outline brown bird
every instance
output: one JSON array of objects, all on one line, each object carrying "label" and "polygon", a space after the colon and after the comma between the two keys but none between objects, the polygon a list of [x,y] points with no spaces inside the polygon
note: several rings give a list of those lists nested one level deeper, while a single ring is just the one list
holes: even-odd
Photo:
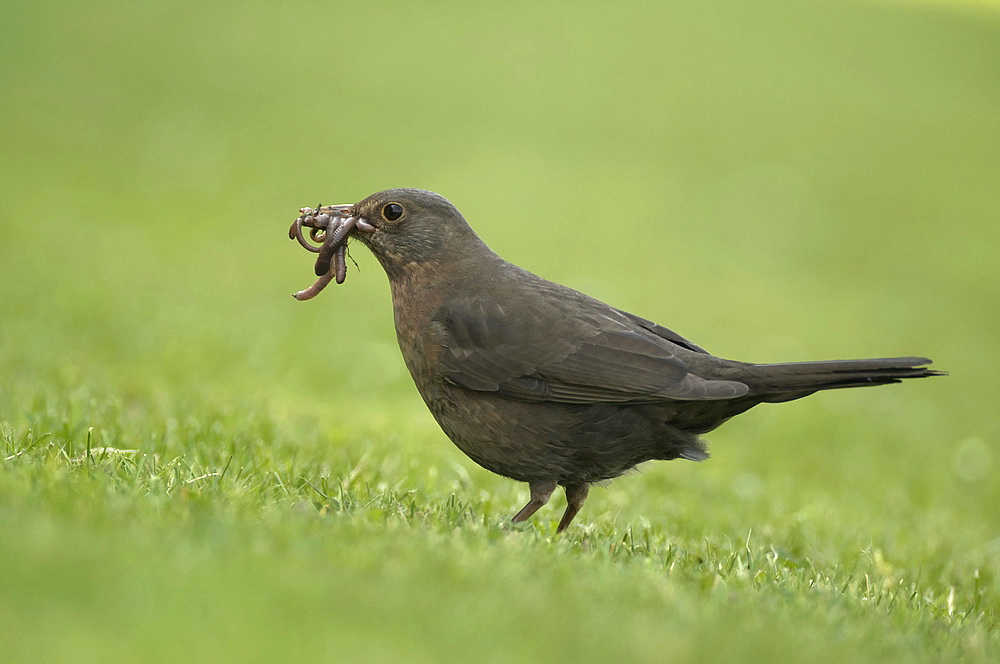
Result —
[{"label": "brown bird", "polygon": [[[564,531],[583,505],[591,484],[620,476],[644,461],[682,458],[698,462],[709,458],[704,442],[698,437],[757,404],[792,401],[820,390],[877,385],[941,374],[925,367],[930,359],[914,357],[755,365],[716,357],[669,329],[542,278],[502,259],[479,238],[456,208],[441,195],[417,189],[394,189],[376,193],[353,205],[303,208],[289,235],[319,255],[315,271],[321,279],[295,297],[309,300],[333,279],[342,282],[346,274],[345,247],[348,238],[357,238],[372,251],[389,277],[396,332],[403,358],[425,403],[450,440],[483,468],[530,485],[530,500],[512,519],[521,523],[546,504],[558,484],[564,487],[568,504],[556,531]],[[303,237],[303,227],[323,246],[314,246]]]}]

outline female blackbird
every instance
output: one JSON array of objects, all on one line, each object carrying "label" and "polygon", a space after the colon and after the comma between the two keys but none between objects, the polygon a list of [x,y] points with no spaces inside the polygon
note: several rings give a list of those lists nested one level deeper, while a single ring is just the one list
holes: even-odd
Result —
[{"label": "female blackbird", "polygon": [[[446,434],[469,457],[488,470],[530,484],[530,500],[513,518],[514,523],[526,520],[547,502],[558,484],[565,488],[568,504],[556,531],[565,530],[582,506],[592,483],[614,478],[648,460],[705,460],[709,454],[698,436],[762,402],[785,402],[827,389],[878,385],[940,374],[925,367],[931,360],[914,357],[755,365],[716,357],[665,327],[539,277],[502,259],[485,245],[450,201],[434,193],[415,189],[394,189],[376,193],[353,205],[322,207],[329,240],[320,252],[317,286],[298,295],[302,300],[314,295],[336,275],[339,284],[346,273],[342,244],[351,236],[365,244],[383,266],[391,287],[396,332],[403,358],[424,401]],[[312,208],[305,208],[290,233],[302,242],[301,225],[319,227]]]}]

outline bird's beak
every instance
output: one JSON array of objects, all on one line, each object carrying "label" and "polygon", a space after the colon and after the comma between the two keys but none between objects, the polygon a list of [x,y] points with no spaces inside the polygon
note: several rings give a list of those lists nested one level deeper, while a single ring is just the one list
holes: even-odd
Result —
[{"label": "bird's beak", "polygon": [[303,228],[308,229],[310,237],[315,241],[321,241],[321,236],[316,233],[331,233],[339,229],[337,244],[345,240],[349,232],[355,229],[368,233],[375,232],[375,226],[362,217],[353,216],[354,204],[333,205],[319,206],[315,208],[307,207],[299,208],[300,215],[293,223],[289,230],[289,237],[298,240],[303,247],[315,253],[319,253],[319,247],[311,244],[304,239]]},{"label": "bird's beak", "polygon": [[[343,204],[339,205],[323,206],[316,211],[318,212],[322,211],[332,216],[347,217],[351,216],[350,212],[353,207],[353,204]],[[309,209],[304,208],[300,210],[300,214]]]}]

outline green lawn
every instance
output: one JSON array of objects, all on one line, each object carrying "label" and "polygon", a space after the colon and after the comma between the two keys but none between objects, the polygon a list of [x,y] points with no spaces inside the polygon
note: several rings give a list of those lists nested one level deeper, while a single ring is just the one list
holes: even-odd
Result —
[{"label": "green lawn", "polygon": [[[988,2],[538,3],[127,3],[9,3],[0,10],[0,180],[0,662],[542,661],[995,662],[1000,656],[1000,259],[1000,8]],[[527,488],[479,469],[452,446],[425,410],[397,354],[385,276],[360,245],[346,283],[305,304],[289,296],[312,282],[312,258],[285,237],[299,206],[348,202],[395,185],[430,188],[452,199],[491,246],[513,262],[669,326],[721,356],[761,362],[921,354],[951,376],[874,389],[841,391],[754,410],[711,434],[711,461],[654,464],[595,491],[567,534],[555,536],[562,496],[521,527],[508,525]]]}]

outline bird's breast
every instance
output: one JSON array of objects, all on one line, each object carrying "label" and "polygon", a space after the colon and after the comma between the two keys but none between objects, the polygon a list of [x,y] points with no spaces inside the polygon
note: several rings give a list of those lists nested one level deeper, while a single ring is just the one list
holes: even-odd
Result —
[{"label": "bird's breast", "polygon": [[434,280],[426,278],[419,269],[414,269],[412,274],[404,274],[390,280],[396,335],[404,361],[420,392],[426,397],[425,391],[435,375],[434,368],[438,363],[442,348],[435,336],[433,314],[441,305],[443,290],[435,285]]}]

